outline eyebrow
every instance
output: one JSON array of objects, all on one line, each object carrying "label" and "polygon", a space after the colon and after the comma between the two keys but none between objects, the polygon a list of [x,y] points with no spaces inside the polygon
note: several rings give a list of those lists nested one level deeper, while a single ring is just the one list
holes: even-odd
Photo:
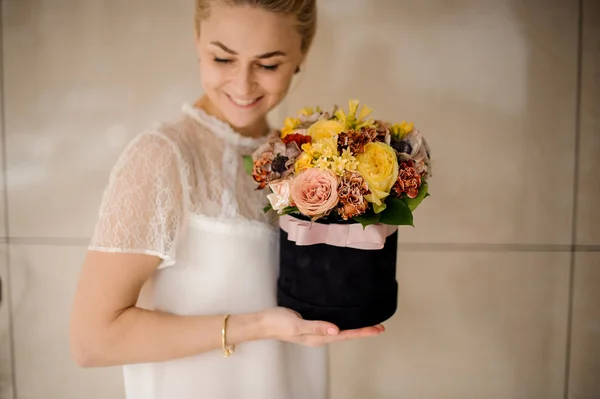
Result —
[{"label": "eyebrow", "polygon": [[[281,51],[274,51],[266,53],[257,56],[254,58],[261,59],[265,59],[270,58],[276,56],[286,56],[286,53],[285,53]],[[237,55],[238,53],[233,50],[230,49],[222,43],[217,41],[214,41],[210,43],[220,48],[224,51],[228,53],[233,55]]]}]

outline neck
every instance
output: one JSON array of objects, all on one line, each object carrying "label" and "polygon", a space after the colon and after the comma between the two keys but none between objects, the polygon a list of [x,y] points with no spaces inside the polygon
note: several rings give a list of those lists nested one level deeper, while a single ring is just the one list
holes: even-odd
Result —
[{"label": "neck", "polygon": [[194,105],[194,106],[203,110],[207,113],[229,124],[238,132],[243,136],[252,137],[262,137],[268,133],[268,125],[266,117],[262,118],[253,125],[241,127],[236,126],[226,119],[222,112],[216,107],[212,103],[207,96],[202,96]]}]

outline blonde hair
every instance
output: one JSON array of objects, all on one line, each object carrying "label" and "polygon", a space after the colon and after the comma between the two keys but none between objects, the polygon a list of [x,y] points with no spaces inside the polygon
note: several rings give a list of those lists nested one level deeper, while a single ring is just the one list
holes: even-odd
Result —
[{"label": "blonde hair", "polygon": [[302,53],[307,53],[310,47],[316,31],[316,23],[317,17],[316,4],[316,0],[196,0],[195,13],[195,23],[196,35],[199,36],[200,32],[200,26],[202,21],[210,16],[210,7],[213,3],[218,1],[231,6],[245,6],[258,7],[270,12],[278,13],[288,15],[292,15],[296,18],[297,24],[296,28],[302,39],[301,46]]}]

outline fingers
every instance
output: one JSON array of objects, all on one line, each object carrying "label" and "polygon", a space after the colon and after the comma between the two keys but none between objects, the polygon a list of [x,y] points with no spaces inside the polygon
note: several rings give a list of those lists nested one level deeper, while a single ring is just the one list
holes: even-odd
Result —
[{"label": "fingers", "polygon": [[370,326],[362,328],[349,330],[340,331],[338,327],[331,323],[320,321],[307,321],[306,324],[307,324],[306,328],[302,330],[302,334],[309,334],[335,336],[350,337],[348,338],[378,335],[381,333],[385,332],[385,328],[381,323],[374,326]]},{"label": "fingers", "polygon": [[382,329],[372,326],[374,327],[368,327],[359,329],[351,330],[346,330],[342,331],[333,339],[334,341],[341,340],[345,340],[362,338],[376,336],[380,335],[383,331]]},{"label": "fingers", "polygon": [[378,325],[357,329],[340,331],[336,334],[327,336],[317,335],[307,335],[303,337],[302,343],[309,346],[317,347],[332,343],[356,339],[372,337],[382,334],[385,330],[384,325]]},{"label": "fingers", "polygon": [[334,324],[328,322],[322,321],[315,321],[301,320],[299,324],[298,333],[300,335],[309,335],[328,336],[337,335],[339,332],[339,328]]},{"label": "fingers", "polygon": [[379,324],[373,327],[377,328],[380,332],[384,333],[382,332],[385,332],[385,326],[381,324]]},{"label": "fingers", "polygon": [[304,334],[326,335],[331,336],[337,335],[339,332],[339,328],[335,325],[331,323],[319,321],[308,322],[307,330]]},{"label": "fingers", "polygon": [[364,338],[377,336],[385,331],[384,325],[378,324],[380,325],[366,327],[358,329],[346,330],[342,331],[334,337],[327,337],[328,343],[333,343],[333,342]]},{"label": "fingers", "polygon": [[352,332],[352,334],[357,333],[381,333],[385,332],[385,328],[382,324],[378,324],[378,325],[361,328],[360,329],[346,330],[343,332]]}]

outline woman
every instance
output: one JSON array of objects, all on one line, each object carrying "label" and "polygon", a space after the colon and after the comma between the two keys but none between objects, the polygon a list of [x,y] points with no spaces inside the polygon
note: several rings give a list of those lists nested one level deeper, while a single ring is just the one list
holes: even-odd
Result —
[{"label": "woman", "polygon": [[184,105],[182,115],[155,129],[140,133],[127,147],[114,168],[104,194],[98,223],[83,267],[74,303],[71,327],[71,340],[74,359],[83,367],[125,365],[125,384],[128,399],[256,398],[265,399],[319,399],[327,397],[325,344],[348,339],[378,335],[384,330],[382,326],[342,332],[332,323],[302,320],[295,312],[276,306],[277,232],[262,212],[266,194],[256,190],[254,182],[245,174],[241,159],[262,144],[270,132],[266,115],[285,98],[293,76],[299,70],[314,37],[316,18],[315,0],[196,0],[197,45],[204,96],[193,105]]}]

